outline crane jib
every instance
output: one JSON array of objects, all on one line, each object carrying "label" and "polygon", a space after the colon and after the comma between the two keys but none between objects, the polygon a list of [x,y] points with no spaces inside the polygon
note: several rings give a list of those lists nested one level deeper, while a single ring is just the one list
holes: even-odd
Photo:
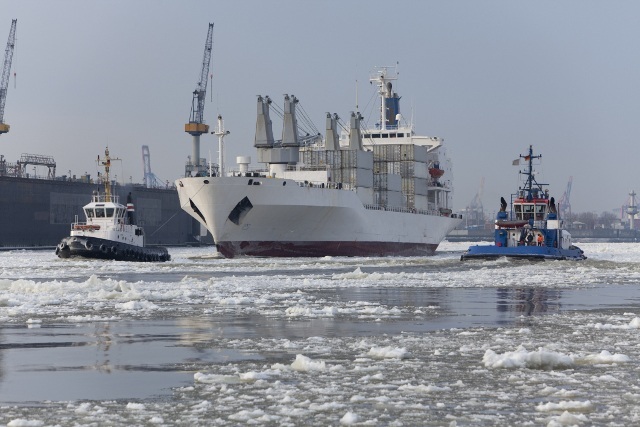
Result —
[{"label": "crane jib", "polygon": [[190,123],[194,123],[203,124],[203,119],[204,108],[207,86],[207,78],[209,73],[212,49],[213,37],[213,29],[214,23],[209,23],[208,32],[205,44],[200,77],[196,87],[193,93],[192,112],[190,119]]},{"label": "crane jib", "polygon": [[10,75],[11,64],[15,45],[15,36],[17,21],[18,20],[13,18],[5,52],[5,53],[2,71],[2,75],[0,77],[0,133],[8,132],[8,125],[3,125],[4,106],[5,106],[7,92]]}]

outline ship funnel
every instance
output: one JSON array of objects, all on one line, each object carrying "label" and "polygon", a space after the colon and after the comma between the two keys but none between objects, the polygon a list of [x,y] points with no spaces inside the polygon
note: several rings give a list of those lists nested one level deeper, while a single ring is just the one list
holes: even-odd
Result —
[{"label": "ship funnel", "polygon": [[384,106],[384,114],[385,122],[383,125],[383,129],[397,129],[401,115],[400,117],[400,98],[397,93],[391,93],[391,83],[387,82],[387,88],[388,90],[386,96],[383,100]]},{"label": "ship funnel", "polygon": [[331,113],[327,113],[326,125],[325,140],[325,150],[339,150],[339,142],[337,128],[337,122],[338,118],[339,118],[337,114],[331,115]]},{"label": "ship funnel", "polygon": [[294,147],[299,146],[295,107],[299,100],[293,95],[285,95],[284,102],[284,119],[282,135],[282,147]]},{"label": "ship funnel", "polygon": [[363,150],[361,133],[360,130],[360,122],[362,118],[359,112],[355,113],[351,112],[350,128],[349,143],[349,150]]},{"label": "ship funnel", "polygon": [[132,198],[132,194],[130,191],[127,196],[127,203],[126,208],[127,214],[128,224],[135,224],[135,219],[134,214],[135,210]]},{"label": "ship funnel", "polygon": [[272,123],[269,116],[269,106],[271,102],[270,98],[267,95],[264,99],[262,96],[258,96],[257,105],[257,110],[256,129],[254,146],[257,148],[269,148],[273,147],[274,141],[272,127]]}]

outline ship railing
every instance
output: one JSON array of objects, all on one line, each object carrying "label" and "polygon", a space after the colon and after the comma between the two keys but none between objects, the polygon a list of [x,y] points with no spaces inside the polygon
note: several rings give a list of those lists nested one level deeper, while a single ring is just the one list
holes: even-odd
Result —
[{"label": "ship railing", "polygon": [[431,209],[427,210],[410,208],[400,207],[387,206],[381,205],[364,204],[364,207],[369,210],[375,210],[396,212],[403,213],[411,213],[424,215],[441,216],[440,212]]},{"label": "ship railing", "polygon": [[231,170],[227,172],[227,176],[238,177],[244,177],[242,176],[251,177],[265,177],[267,176],[269,171],[265,169],[249,169],[245,171],[235,170]]},{"label": "ship railing", "polygon": [[110,202],[115,203],[119,203],[119,197],[118,195],[114,195],[112,194],[108,196],[105,194],[93,194],[92,197],[92,202],[97,203],[106,203]]},{"label": "ship railing", "polygon": [[306,171],[319,171],[328,170],[330,169],[330,165],[324,164],[326,165],[314,165],[306,164],[301,166],[293,165],[288,165],[286,169],[288,171],[299,171],[297,170]]},{"label": "ship railing", "polygon": [[338,182],[322,182],[310,181],[304,180],[306,181],[295,181],[299,187],[317,188],[321,188],[341,190],[350,190],[354,189],[350,184]]}]

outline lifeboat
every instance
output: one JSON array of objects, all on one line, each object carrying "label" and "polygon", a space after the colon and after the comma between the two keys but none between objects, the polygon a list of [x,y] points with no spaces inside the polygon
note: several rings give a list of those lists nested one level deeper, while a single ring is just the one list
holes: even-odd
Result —
[{"label": "lifeboat", "polygon": [[434,178],[439,178],[443,175],[445,171],[437,167],[432,167],[434,168],[429,168],[429,174]]},{"label": "lifeboat", "polygon": [[96,231],[100,229],[100,225],[90,224],[74,224],[73,227],[74,230],[94,231]]}]

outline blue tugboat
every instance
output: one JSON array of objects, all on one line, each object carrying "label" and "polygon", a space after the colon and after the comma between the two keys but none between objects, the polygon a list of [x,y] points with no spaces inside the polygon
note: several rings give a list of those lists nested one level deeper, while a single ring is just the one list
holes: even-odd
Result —
[{"label": "blue tugboat", "polygon": [[542,187],[548,184],[538,184],[534,177],[532,164],[533,160],[542,157],[534,154],[530,145],[528,155],[519,155],[526,163],[528,167],[524,174],[526,180],[524,188],[520,188],[512,201],[512,212],[507,212],[507,201],[501,197],[501,207],[495,222],[495,245],[473,245],[461,256],[461,260],[478,259],[494,259],[499,257],[516,258],[534,260],[582,260],[587,258],[579,247],[572,245],[570,233],[563,228],[563,221],[560,217],[553,197],[549,198],[549,190]]}]

